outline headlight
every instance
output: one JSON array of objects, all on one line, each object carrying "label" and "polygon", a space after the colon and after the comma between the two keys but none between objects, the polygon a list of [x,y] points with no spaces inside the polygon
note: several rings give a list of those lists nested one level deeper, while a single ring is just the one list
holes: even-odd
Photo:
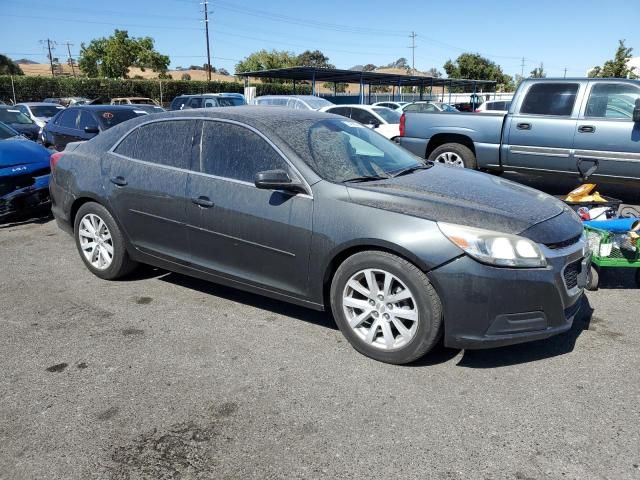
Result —
[{"label": "headlight", "polygon": [[470,256],[481,262],[497,266],[520,267],[543,267],[547,265],[545,257],[535,243],[523,237],[481,229],[446,223],[438,223],[439,228],[446,237]]}]

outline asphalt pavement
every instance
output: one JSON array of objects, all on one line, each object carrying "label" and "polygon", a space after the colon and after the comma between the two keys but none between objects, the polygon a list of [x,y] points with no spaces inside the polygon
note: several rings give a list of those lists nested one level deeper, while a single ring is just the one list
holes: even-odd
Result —
[{"label": "asphalt pavement", "polygon": [[93,276],[82,264],[71,237],[61,231],[47,216],[0,226],[0,479],[282,479],[287,478],[368,479],[640,479],[640,296],[630,271],[604,273],[600,291],[587,293],[581,315],[568,333],[540,342],[483,351],[459,351],[441,347],[411,366],[390,366],[360,356],[343,338],[328,315],[148,267],[124,281],[108,282]]}]

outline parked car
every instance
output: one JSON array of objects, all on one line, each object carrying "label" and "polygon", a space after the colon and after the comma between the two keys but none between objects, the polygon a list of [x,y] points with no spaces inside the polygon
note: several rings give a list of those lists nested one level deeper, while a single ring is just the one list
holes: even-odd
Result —
[{"label": "parked car", "polygon": [[119,97],[117,98],[112,98],[109,104],[116,105],[133,105],[131,104],[140,105],[159,105],[155,101],[150,98],[146,97]]},{"label": "parked car", "polygon": [[455,113],[460,111],[457,108],[445,103],[430,101],[418,101],[409,103],[401,107],[401,112],[428,112],[435,113],[440,112]]},{"label": "parked car", "polygon": [[394,139],[399,135],[399,129],[400,113],[387,107],[354,104],[352,105],[333,105],[329,107],[323,107],[319,111],[340,115],[356,121],[375,130],[387,138]]},{"label": "parked car", "polygon": [[621,79],[582,79],[527,79],[521,83],[512,100],[511,112],[504,116],[467,114],[454,115],[406,114],[400,129],[400,143],[418,156],[454,166],[501,171],[507,170],[578,176],[597,166],[591,178],[595,181],[638,181],[640,177],[638,165],[640,158],[640,102],[640,81]]},{"label": "parked car", "polygon": [[42,101],[45,103],[54,103],[59,104],[66,107],[69,106],[75,106],[87,104],[90,102],[90,99],[83,97],[54,97],[52,98],[46,98]]},{"label": "parked car", "polygon": [[60,111],[66,108],[59,104],[40,102],[28,102],[26,103],[20,103],[15,105],[15,108],[31,119],[41,130],[51,117],[55,116]]},{"label": "parked car", "polygon": [[508,113],[509,108],[511,104],[511,100],[490,100],[485,102],[481,105],[474,111],[477,113],[487,113],[504,114]]},{"label": "parked car", "polygon": [[199,108],[223,107],[230,106],[238,106],[247,105],[243,95],[232,93],[218,93],[210,94],[190,95],[181,95],[174,98],[169,108],[171,110],[179,110]]},{"label": "parked car", "polygon": [[156,105],[140,104],[135,104],[136,110],[140,110],[145,112],[149,114],[166,112],[167,110],[164,108],[160,106]]},{"label": "parked car", "polygon": [[377,107],[375,106],[390,108],[394,110],[400,109],[403,106],[409,103],[410,102],[400,101],[385,101],[381,102],[377,102],[371,105],[375,107]]},{"label": "parked car", "polygon": [[[245,107],[167,113],[135,119],[106,131],[94,140],[52,155],[52,210],[60,227],[73,234],[80,257],[89,270],[102,279],[117,279],[132,271],[138,261],[320,310],[330,308],[341,331],[357,350],[380,361],[402,364],[423,356],[444,336],[445,345],[460,348],[483,348],[546,338],[569,329],[580,306],[589,264],[588,252],[580,219],[565,204],[541,192],[482,173],[424,163],[405,150],[358,123],[324,113],[286,109]],[[237,328],[250,328],[239,319]]]},{"label": "parked car", "polygon": [[50,169],[49,162],[50,152],[40,145],[23,137],[19,132],[0,122],[0,222],[3,222],[16,213],[26,213],[30,211],[49,207],[49,194],[48,190]]},{"label": "parked car", "polygon": [[267,95],[255,97],[251,104],[263,106],[279,106],[303,110],[319,110],[324,107],[328,107],[334,105],[333,103],[320,97],[309,95]]},{"label": "parked car", "polygon": [[0,122],[1,122],[9,126],[32,141],[37,141],[40,131],[40,127],[32,120],[15,107],[11,106],[0,106]]},{"label": "parked car", "polygon": [[147,115],[147,112],[133,105],[83,105],[75,107],[70,107],[60,112],[47,123],[42,133],[42,142],[47,147],[52,146],[59,151],[64,149],[69,142],[88,140],[116,125],[130,119],[143,115]]}]

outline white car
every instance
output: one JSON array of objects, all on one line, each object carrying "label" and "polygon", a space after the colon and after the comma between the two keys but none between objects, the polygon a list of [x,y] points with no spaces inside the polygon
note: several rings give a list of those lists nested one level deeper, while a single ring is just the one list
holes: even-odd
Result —
[{"label": "white car", "polygon": [[321,108],[320,111],[340,115],[356,121],[370,128],[374,129],[379,133],[389,139],[393,139],[399,136],[399,127],[401,112],[385,107],[355,104],[350,105],[337,105]]},{"label": "white car", "polygon": [[512,100],[489,100],[480,105],[474,112],[481,113],[494,113],[507,114]]},{"label": "white car", "polygon": [[390,108],[394,110],[401,109],[403,106],[408,104],[410,102],[400,101],[385,101],[381,102],[377,102],[371,105],[375,107],[377,106]]},{"label": "white car", "polygon": [[60,110],[64,110],[66,108],[61,105],[53,103],[35,102],[28,102],[24,103],[16,104],[14,108],[18,110],[32,120],[36,125],[42,129],[45,126],[49,119],[56,115]]},{"label": "white car", "polygon": [[323,98],[311,95],[267,95],[263,96],[259,96],[254,98],[251,103],[255,105],[268,106],[279,106],[304,110],[319,110],[323,107],[333,106],[333,103]]},{"label": "white car", "polygon": [[428,112],[448,112],[452,113],[459,112],[459,110],[452,106],[448,104],[439,102],[427,101],[418,101],[407,104],[401,107],[401,112],[422,112],[420,113]]}]

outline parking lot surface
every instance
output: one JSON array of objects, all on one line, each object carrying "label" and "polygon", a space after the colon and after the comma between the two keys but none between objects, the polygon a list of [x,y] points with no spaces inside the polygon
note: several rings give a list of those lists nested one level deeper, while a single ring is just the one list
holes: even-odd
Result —
[{"label": "parking lot surface", "polygon": [[640,298],[630,272],[603,274],[601,290],[587,294],[582,313],[568,333],[540,342],[485,351],[458,351],[441,347],[414,365],[402,367],[378,363],[356,353],[336,328],[330,316],[160,270],[143,268],[126,281],[105,282],[90,274],[79,259],[72,238],[57,229],[54,221],[46,218],[0,225],[0,479],[330,478],[551,479],[640,479]]}]

